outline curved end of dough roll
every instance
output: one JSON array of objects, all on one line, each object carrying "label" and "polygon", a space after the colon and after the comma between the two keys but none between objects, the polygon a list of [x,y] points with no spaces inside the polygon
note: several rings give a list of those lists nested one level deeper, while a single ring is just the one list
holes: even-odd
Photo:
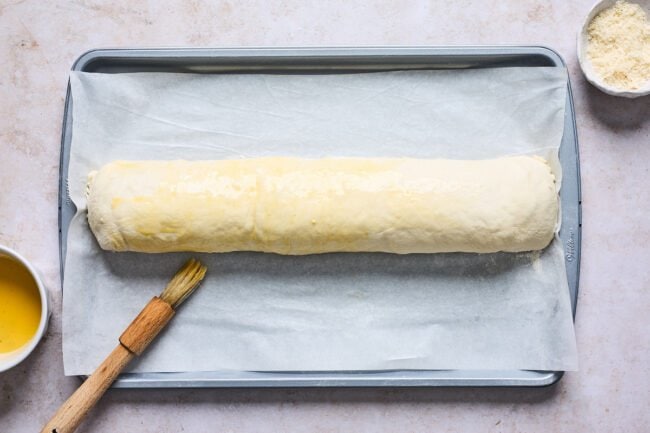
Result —
[{"label": "curved end of dough roll", "polygon": [[[102,199],[101,195],[96,192],[102,188],[101,183],[106,181],[99,171],[93,171],[88,174],[86,186],[87,208],[87,216],[89,225],[101,248],[105,250],[116,251],[126,251],[126,244],[116,224],[111,217],[114,214],[107,208],[108,202]],[[102,167],[102,172],[110,169],[112,163]]]}]

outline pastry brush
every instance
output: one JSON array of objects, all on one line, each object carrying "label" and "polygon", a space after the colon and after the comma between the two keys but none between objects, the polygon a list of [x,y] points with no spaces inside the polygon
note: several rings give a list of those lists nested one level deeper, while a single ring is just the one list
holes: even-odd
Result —
[{"label": "pastry brush", "polygon": [[85,416],[96,403],[130,361],[143,352],[149,344],[171,319],[176,309],[194,290],[205,276],[206,267],[196,260],[190,259],[175,275],[159,297],[155,296],[150,301],[120,336],[118,345],[83,384],[78,388],[58,410],[42,430],[41,433],[69,433],[74,431],[79,425]]}]

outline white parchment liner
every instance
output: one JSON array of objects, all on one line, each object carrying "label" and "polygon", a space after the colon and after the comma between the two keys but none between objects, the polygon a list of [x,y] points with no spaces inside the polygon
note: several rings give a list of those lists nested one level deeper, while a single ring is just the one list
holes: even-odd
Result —
[{"label": "white parchment liner", "polygon": [[[562,68],[503,68],[459,71],[416,71],[331,75],[293,75],[105,74],[73,73],[71,77],[73,101],[73,132],[69,177],[70,194],[79,211],[70,226],[66,262],[63,321],[65,373],[71,375],[90,373],[114,346],[120,333],[190,254],[163,254],[110,253],[100,250],[86,222],[84,191],[87,173],[115,159],[222,159],[279,155],[311,157],[340,156],[478,159],[514,154],[538,154],[549,158],[559,178],[557,153],[563,131],[567,71]],[[210,267],[206,282],[182,307],[166,331],[130,370],[142,372],[232,370],[274,371],[413,369],[510,369],[573,370],[578,364],[562,247],[556,239],[545,251],[519,254],[439,254],[435,255],[333,254],[293,257],[256,253],[196,255]]]}]

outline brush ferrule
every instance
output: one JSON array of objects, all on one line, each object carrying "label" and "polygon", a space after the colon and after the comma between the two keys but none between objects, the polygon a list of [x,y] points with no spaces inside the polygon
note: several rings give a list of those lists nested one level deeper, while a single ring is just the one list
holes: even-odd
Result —
[{"label": "brush ferrule", "polygon": [[136,355],[140,355],[146,348],[149,344],[164,327],[174,315],[174,311],[171,305],[157,297],[153,297],[151,300],[131,323],[119,338],[121,345]]}]

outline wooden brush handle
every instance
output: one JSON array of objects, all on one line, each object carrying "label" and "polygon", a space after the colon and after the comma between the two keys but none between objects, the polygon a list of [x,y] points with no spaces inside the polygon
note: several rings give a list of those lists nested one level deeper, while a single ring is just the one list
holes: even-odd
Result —
[{"label": "wooden brush handle", "polygon": [[118,345],[111,353],[93,373],[68,399],[58,410],[41,431],[43,433],[69,433],[74,431],[79,425],[87,413],[101,397],[124,368],[136,356],[122,345]]},{"label": "wooden brush handle", "polygon": [[136,355],[140,355],[164,327],[174,315],[174,309],[166,302],[157,297],[153,297],[151,300],[131,323],[119,338],[120,344]]},{"label": "wooden brush handle", "polygon": [[168,322],[175,313],[170,305],[155,296],[133,321],[120,337],[120,343],[92,374],[68,399],[59,409],[42,430],[41,433],[72,433],[79,425],[83,419],[130,361],[136,356],[142,353],[149,344]]}]

